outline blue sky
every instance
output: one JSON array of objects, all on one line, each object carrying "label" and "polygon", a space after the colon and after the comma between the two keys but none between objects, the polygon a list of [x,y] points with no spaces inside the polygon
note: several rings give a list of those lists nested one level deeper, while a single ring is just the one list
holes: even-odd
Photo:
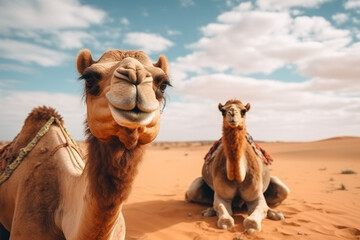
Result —
[{"label": "blue sky", "polygon": [[76,54],[83,48],[89,48],[96,59],[107,49],[143,49],[155,62],[160,54],[166,55],[170,64],[170,77],[174,87],[168,91],[168,102],[162,117],[162,123],[158,141],[214,140],[220,137],[222,120],[217,108],[218,103],[233,98],[252,103],[252,107],[247,117],[248,129],[255,139],[271,141],[306,141],[338,136],[360,136],[360,0],[260,0],[254,1],[220,0],[123,1],[111,0],[98,1],[60,0],[0,0],[0,140],[11,140],[21,128],[23,121],[31,109],[39,105],[54,106],[63,116],[67,126],[76,139],[83,140],[83,123],[85,116],[85,108],[82,96],[83,82],[79,81],[75,66]]}]

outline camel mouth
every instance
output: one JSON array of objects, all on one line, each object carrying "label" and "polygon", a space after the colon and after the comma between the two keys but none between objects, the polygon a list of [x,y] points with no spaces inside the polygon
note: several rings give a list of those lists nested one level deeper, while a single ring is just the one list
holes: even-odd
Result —
[{"label": "camel mouth", "polygon": [[126,110],[120,109],[109,103],[109,107],[112,115],[114,119],[119,125],[127,127],[135,127],[140,125],[145,126],[149,124],[154,118],[156,114],[156,111],[148,112],[141,111],[138,107],[136,107],[130,110]]},{"label": "camel mouth", "polygon": [[239,126],[240,125],[239,122],[234,120],[230,120],[229,122],[228,120],[228,124],[229,126],[234,128]]}]

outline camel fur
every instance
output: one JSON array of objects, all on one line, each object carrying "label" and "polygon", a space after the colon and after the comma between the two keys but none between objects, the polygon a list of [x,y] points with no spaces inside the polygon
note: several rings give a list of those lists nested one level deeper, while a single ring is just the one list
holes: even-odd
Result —
[{"label": "camel fur", "polygon": [[[163,105],[165,87],[170,84],[167,74],[168,64],[165,56],[160,56],[158,62],[153,64],[148,56],[140,51],[109,50],[104,53],[98,61],[93,60],[90,51],[85,49],[80,52],[77,58],[77,69],[85,85],[84,93],[87,106],[86,135],[87,155],[84,163],[80,155],[64,142],[68,141],[58,124],[52,124],[48,131],[12,174],[9,179],[0,186],[0,225],[9,231],[11,240],[74,239],[78,240],[101,239],[125,239],[125,223],[121,210],[124,202],[129,196],[132,184],[137,172],[137,168],[144,152],[144,145],[154,140],[159,131],[160,115]],[[63,123],[61,116],[54,109],[47,107],[38,107],[29,114],[21,131],[8,148],[6,159],[12,159],[18,155],[20,149],[27,145],[44,123],[51,117],[55,117]]]},{"label": "camel fur", "polygon": [[209,208],[203,212],[203,216],[212,216],[218,214],[217,228],[226,229],[234,226],[234,220],[231,215],[236,204],[240,206],[244,201],[247,207],[249,216],[243,222],[244,228],[246,232],[261,231],[261,223],[264,218],[267,217],[273,220],[280,220],[284,219],[283,214],[275,210],[271,209],[268,205],[275,206],[279,204],[286,198],[289,193],[289,188],[276,177],[270,176],[269,167],[255,152],[246,138],[246,123],[245,125],[246,114],[250,109],[250,104],[243,105],[241,101],[237,100],[229,100],[223,106],[220,102],[218,107],[223,117],[223,134],[221,143],[213,154],[212,158],[204,163],[202,171],[202,177],[196,178],[190,186],[185,196],[187,201],[205,204],[212,204],[214,208]]}]

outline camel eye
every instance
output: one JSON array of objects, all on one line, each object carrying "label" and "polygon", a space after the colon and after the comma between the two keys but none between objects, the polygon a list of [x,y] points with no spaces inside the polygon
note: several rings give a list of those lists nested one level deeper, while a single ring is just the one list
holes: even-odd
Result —
[{"label": "camel eye", "polygon": [[166,86],[172,86],[167,82],[165,82],[161,84],[159,88],[162,93],[164,93],[166,88],[168,87]]},{"label": "camel eye", "polygon": [[101,74],[97,73],[99,72],[91,71],[91,70],[86,72],[78,79],[82,79],[85,80],[85,89],[87,94],[96,95],[98,95],[100,92],[100,88],[98,84],[98,83],[101,78]]},{"label": "camel eye", "polygon": [[246,113],[246,110],[242,109],[244,110],[241,110],[241,114],[243,117]]}]

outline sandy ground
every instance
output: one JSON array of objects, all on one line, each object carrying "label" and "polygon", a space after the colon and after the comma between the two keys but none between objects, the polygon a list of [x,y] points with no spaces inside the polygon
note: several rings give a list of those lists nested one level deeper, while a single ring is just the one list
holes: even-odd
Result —
[{"label": "sandy ground", "polygon": [[[262,226],[262,232],[249,235],[244,233],[242,223],[247,214],[246,212],[238,212],[234,213],[235,227],[228,230],[220,230],[216,228],[216,217],[206,218],[201,216],[201,211],[208,207],[184,201],[184,194],[193,180],[200,175],[203,159],[211,144],[198,142],[192,143],[153,143],[148,148],[133,187],[132,192],[124,207],[123,211],[127,227],[126,240],[143,239],[170,239],[174,240],[199,239],[310,239],[318,240],[345,239],[360,239],[360,138],[343,137],[320,141],[300,143],[261,143],[261,146],[267,150],[275,160],[272,166],[272,174],[278,176],[290,187],[291,191],[290,197],[275,209],[284,212],[285,220],[279,221],[264,220]],[[358,174],[343,174],[343,170],[352,170]]]},{"label": "sandy ground", "polygon": [[[149,145],[136,177],[131,194],[124,206],[123,211],[127,228],[126,240],[141,240],[145,239],[154,240],[185,240],[189,239],[204,240],[222,239],[231,240],[260,239],[273,240],[309,239],[313,240],[354,239],[360,240],[360,138],[350,137],[341,137],[315,142],[283,143],[259,143],[262,147],[268,151],[275,160],[272,166],[272,174],[279,177],[290,187],[291,195],[276,209],[283,212],[286,220],[280,221],[273,221],[265,219],[262,224],[262,232],[249,235],[244,233],[242,223],[247,214],[246,212],[234,212],[235,227],[227,230],[220,230],[216,228],[217,217],[206,218],[201,216],[201,211],[209,207],[193,203],[189,203],[184,200],[184,194],[193,180],[200,175],[204,156],[211,146],[213,142],[171,143],[153,143]],[[81,141],[80,146],[84,148],[85,144]],[[356,172],[350,175],[345,172]]]}]

